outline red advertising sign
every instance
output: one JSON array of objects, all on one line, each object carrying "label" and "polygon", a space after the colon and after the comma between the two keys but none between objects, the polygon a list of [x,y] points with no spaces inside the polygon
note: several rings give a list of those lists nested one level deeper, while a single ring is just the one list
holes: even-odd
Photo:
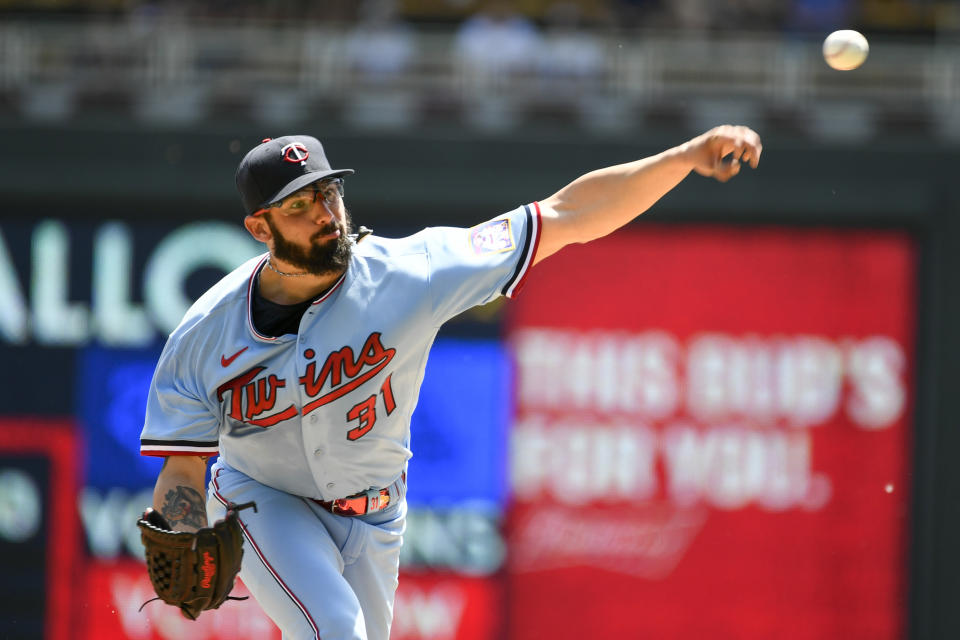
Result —
[{"label": "red advertising sign", "polygon": [[0,617],[4,630],[18,637],[28,637],[46,640],[66,640],[72,637],[71,625],[74,609],[71,587],[77,574],[81,539],[75,498],[78,481],[77,441],[72,423],[64,420],[7,417],[0,420],[0,563],[8,597],[0,606]]},{"label": "red advertising sign", "polygon": [[[195,622],[185,619],[177,608],[167,605],[159,600],[142,605],[156,596],[143,563],[131,558],[112,561],[91,561],[88,566],[86,588],[76,595],[82,603],[82,633],[79,637],[91,640],[178,640],[184,638],[210,640],[280,640],[280,632],[252,598],[244,601],[229,601],[216,610],[203,613]],[[239,580],[231,594],[240,597],[250,594]]]},{"label": "red advertising sign", "polygon": [[391,640],[493,640],[501,637],[502,611],[502,589],[497,579],[486,577],[474,577],[444,573],[401,573],[394,612],[394,618],[390,636]]},{"label": "red advertising sign", "polygon": [[511,487],[515,498],[508,519],[509,637],[518,639],[595,637],[857,639],[882,640],[903,637],[913,365],[915,252],[908,236],[895,232],[645,226],[563,251],[538,265],[510,312],[509,339],[516,366],[516,415],[511,437]]},{"label": "red advertising sign", "polygon": [[[281,633],[253,599],[227,602],[217,610],[205,612],[195,621],[186,620],[178,610],[159,601],[151,602],[140,610],[141,606],[155,596],[143,563],[130,559],[111,561],[91,561],[87,569],[86,588],[75,593],[82,611],[81,638],[92,640],[179,640],[187,637],[202,640],[280,640]],[[402,574],[396,598],[391,640],[491,640],[498,637],[501,621],[499,613],[500,590],[492,579],[438,574]],[[242,597],[250,594],[239,579],[231,595]]]}]

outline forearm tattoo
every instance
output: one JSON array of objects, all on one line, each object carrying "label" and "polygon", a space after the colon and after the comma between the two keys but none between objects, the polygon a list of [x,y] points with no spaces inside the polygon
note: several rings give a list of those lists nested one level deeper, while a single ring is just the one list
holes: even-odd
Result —
[{"label": "forearm tattoo", "polygon": [[161,507],[161,513],[172,527],[181,524],[198,528],[206,527],[206,517],[204,501],[200,493],[189,486],[178,485],[175,490],[168,491]]}]

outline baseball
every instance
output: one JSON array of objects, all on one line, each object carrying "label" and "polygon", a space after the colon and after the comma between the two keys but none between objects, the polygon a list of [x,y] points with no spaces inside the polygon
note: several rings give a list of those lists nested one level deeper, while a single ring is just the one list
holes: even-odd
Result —
[{"label": "baseball", "polygon": [[854,30],[840,30],[832,32],[823,42],[823,56],[828,65],[834,69],[841,70],[851,70],[860,66],[865,60],[869,51],[868,41],[862,34]]}]

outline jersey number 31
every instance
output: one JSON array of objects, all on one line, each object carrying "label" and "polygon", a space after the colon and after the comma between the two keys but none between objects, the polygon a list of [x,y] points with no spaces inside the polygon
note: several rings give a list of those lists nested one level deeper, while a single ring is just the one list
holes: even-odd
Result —
[{"label": "jersey number 31", "polygon": [[379,395],[383,397],[384,408],[388,416],[395,410],[396,406],[391,385],[392,373],[386,377],[378,395],[374,394],[354,406],[346,413],[347,422],[357,421],[357,426],[347,431],[347,439],[353,441],[357,440],[369,432],[373,427],[377,419],[376,408]]}]

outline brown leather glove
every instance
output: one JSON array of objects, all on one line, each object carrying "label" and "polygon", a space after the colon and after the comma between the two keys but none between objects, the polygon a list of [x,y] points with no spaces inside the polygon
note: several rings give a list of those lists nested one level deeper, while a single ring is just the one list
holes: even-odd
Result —
[{"label": "brown leather glove", "polygon": [[203,528],[193,533],[173,531],[163,516],[151,508],[147,509],[137,523],[141,531],[141,539],[145,549],[148,574],[157,596],[166,603],[178,607],[186,618],[194,620],[205,610],[216,609],[228,599],[246,599],[229,597],[241,565],[243,538],[237,512],[252,506],[256,511],[256,505],[251,502],[240,506],[229,504],[225,517],[210,527]]}]

